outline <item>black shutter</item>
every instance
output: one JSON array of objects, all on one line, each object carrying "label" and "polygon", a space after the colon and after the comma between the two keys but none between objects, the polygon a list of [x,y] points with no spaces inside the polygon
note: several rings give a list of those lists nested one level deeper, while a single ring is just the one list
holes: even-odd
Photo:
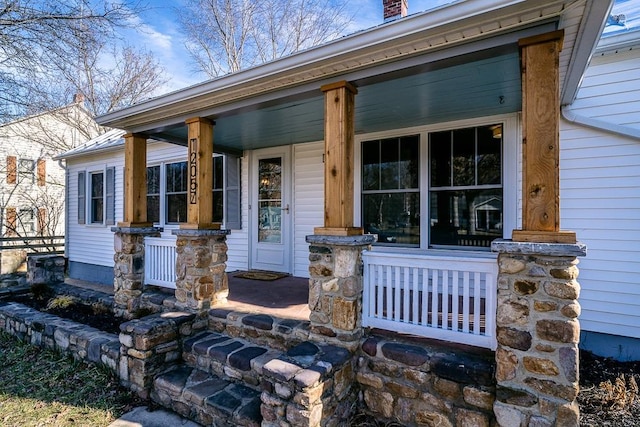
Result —
[{"label": "black shutter", "polygon": [[82,172],[78,172],[78,180],[77,185],[78,195],[77,200],[78,220],[78,224],[86,224],[86,174],[83,170]]},{"label": "black shutter", "polygon": [[241,229],[241,173],[240,158],[232,155],[225,155],[226,159],[226,178],[225,182],[226,188],[226,199],[224,204],[225,210],[225,228],[239,230]]},{"label": "black shutter", "polygon": [[115,225],[115,167],[110,167],[106,169],[106,175],[105,194],[106,198],[105,203],[105,225]]}]

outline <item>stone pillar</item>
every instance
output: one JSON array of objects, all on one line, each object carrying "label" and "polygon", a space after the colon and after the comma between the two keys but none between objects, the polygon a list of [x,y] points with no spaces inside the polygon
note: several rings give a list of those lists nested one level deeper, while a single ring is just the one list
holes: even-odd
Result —
[{"label": "stone pillar", "polygon": [[578,379],[578,366],[579,360],[578,345],[580,333],[578,318],[580,313],[577,256],[586,256],[586,247],[581,244],[534,243],[500,240],[492,242],[492,250],[498,252],[499,274],[498,281],[496,370],[497,390],[494,411],[499,426],[579,426],[579,409],[576,400],[579,388]]},{"label": "stone pillar", "polygon": [[375,236],[371,235],[347,236],[334,236],[310,235],[305,238],[310,245],[309,249],[310,271],[309,307],[311,311],[310,318],[310,339],[320,342],[327,342],[354,350],[358,345],[363,333],[362,326],[362,298],[363,286],[361,253],[375,241]]},{"label": "stone pillar", "polygon": [[178,304],[186,309],[200,311],[206,311],[212,307],[226,303],[228,292],[228,281],[226,273],[227,250],[226,237],[230,232],[229,230],[195,229],[172,230],[177,237],[176,284],[175,296]]},{"label": "stone pillar", "polygon": [[153,227],[114,227],[110,229],[115,233],[114,240],[114,315],[130,319],[134,318],[137,310],[141,307],[141,300],[144,289],[144,267],[145,263],[144,236],[159,236],[160,229]]}]

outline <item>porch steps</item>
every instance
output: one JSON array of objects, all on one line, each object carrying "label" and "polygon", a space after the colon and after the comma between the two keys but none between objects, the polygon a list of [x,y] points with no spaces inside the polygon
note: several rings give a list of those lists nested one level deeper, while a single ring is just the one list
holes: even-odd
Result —
[{"label": "porch steps", "polygon": [[259,391],[249,387],[226,380],[204,371],[184,365],[177,365],[170,370],[158,376],[154,381],[151,396],[153,400],[185,417],[207,426],[224,427],[238,426],[247,427],[257,427],[261,425],[262,417],[260,412],[261,400]]},{"label": "porch steps", "polygon": [[353,354],[342,348],[326,344],[317,344],[305,341],[283,351],[240,338],[209,330],[198,333],[183,342],[182,362],[154,378],[150,396],[157,403],[199,423],[218,427],[239,426],[280,425],[285,416],[291,425],[308,425],[310,416],[326,418],[342,417],[352,408],[355,396],[353,387],[355,362]]},{"label": "porch steps", "polygon": [[187,365],[212,374],[229,381],[238,381],[252,387],[259,387],[263,368],[266,363],[282,355],[281,351],[264,346],[259,346],[241,338],[234,338],[221,333],[206,331],[185,340],[183,347],[183,360]]},{"label": "porch steps", "polygon": [[310,321],[276,317],[265,314],[250,313],[220,308],[209,310],[208,317],[208,324],[211,331],[227,335],[236,338],[241,338],[256,345],[284,351],[309,339]]}]

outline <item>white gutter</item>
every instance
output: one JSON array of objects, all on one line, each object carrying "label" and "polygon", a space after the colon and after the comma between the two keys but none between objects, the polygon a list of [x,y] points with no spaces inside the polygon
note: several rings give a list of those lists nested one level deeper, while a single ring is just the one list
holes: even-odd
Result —
[{"label": "white gutter", "polygon": [[627,126],[619,125],[601,120],[577,114],[569,108],[564,105],[561,109],[562,117],[569,122],[595,129],[615,134],[640,140],[640,129],[631,128]]},{"label": "white gutter", "polygon": [[286,73],[334,57],[386,42],[454,22],[517,4],[526,4],[526,0],[467,0],[414,15],[342,38],[268,63],[234,73],[161,96],[124,109],[96,117],[97,122],[104,125],[113,123],[133,115],[146,113],[168,105],[173,104],[221,90],[227,90],[231,87],[243,85],[272,75]]},{"label": "white gutter", "polygon": [[613,5],[613,0],[595,0],[586,2],[584,16],[587,18],[582,21],[576,37],[576,44],[573,49],[566,76],[560,100],[562,105],[568,105],[574,102],[581,83],[584,71],[589,63],[593,54],[593,49],[597,42],[600,38]]}]

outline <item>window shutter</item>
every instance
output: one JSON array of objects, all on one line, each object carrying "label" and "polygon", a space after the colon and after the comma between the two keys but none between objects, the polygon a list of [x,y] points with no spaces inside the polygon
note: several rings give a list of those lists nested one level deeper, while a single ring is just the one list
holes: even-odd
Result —
[{"label": "window shutter", "polygon": [[37,233],[40,235],[44,235],[46,230],[47,212],[46,208],[38,208],[37,217]]},{"label": "window shutter", "polygon": [[6,230],[5,234],[10,236],[16,234],[17,220],[17,213],[16,208],[12,207],[8,207],[6,210],[6,226],[7,230]]},{"label": "window shutter", "polygon": [[7,171],[6,169],[7,177],[7,183],[10,184],[16,184],[17,174],[17,158],[14,156],[7,156]]},{"label": "window shutter", "polygon": [[37,185],[40,186],[44,186],[46,183],[46,160],[44,159],[38,159],[37,162]]},{"label": "window shutter", "polygon": [[85,199],[86,195],[86,174],[83,170],[82,172],[78,172],[78,195],[77,200],[78,220],[78,224],[86,224],[86,203]]},{"label": "window shutter", "polygon": [[115,225],[115,167],[110,167],[106,169],[106,175],[105,194],[106,198],[105,205],[105,225]]},{"label": "window shutter", "polygon": [[226,159],[226,178],[225,183],[226,187],[225,214],[225,228],[238,230],[241,229],[241,173],[240,158],[232,155],[225,155]]}]

